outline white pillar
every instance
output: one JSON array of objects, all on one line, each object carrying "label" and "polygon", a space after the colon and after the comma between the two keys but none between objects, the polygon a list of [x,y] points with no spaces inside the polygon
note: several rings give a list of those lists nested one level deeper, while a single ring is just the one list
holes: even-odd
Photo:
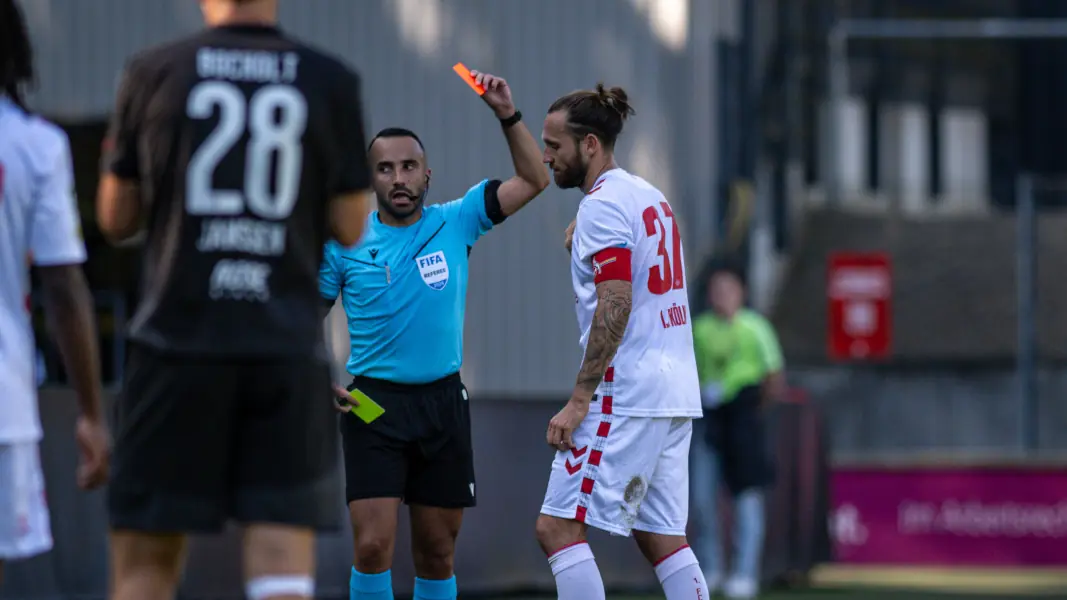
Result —
[{"label": "white pillar", "polygon": [[[836,112],[837,128],[831,128],[829,120],[830,116],[829,103],[823,102],[820,108],[820,169],[819,178],[824,186],[833,177],[837,177],[842,202],[847,203],[863,199],[867,192],[868,170],[868,105],[862,98],[850,96],[844,99]],[[834,147],[829,138],[832,131],[838,135],[836,147],[838,151],[837,156],[831,155]]]},{"label": "white pillar", "polygon": [[989,177],[988,118],[982,110],[969,107],[947,107],[942,111],[940,123],[940,185],[945,203],[955,207],[978,210],[987,209],[989,202]]},{"label": "white pillar", "polygon": [[899,202],[903,211],[909,213],[921,212],[929,208],[930,156],[929,113],[924,105],[916,103],[895,103],[883,105],[879,115],[880,138],[878,143],[880,180],[882,190],[894,201]]}]

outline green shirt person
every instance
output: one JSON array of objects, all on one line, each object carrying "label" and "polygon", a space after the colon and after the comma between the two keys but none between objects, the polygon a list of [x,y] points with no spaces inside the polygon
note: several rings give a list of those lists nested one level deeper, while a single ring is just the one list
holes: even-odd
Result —
[{"label": "green shirt person", "polygon": [[[700,421],[700,434],[694,435],[691,475],[696,521],[696,548],[710,591],[721,585],[726,596],[732,598],[752,598],[757,595],[760,579],[759,570],[765,530],[764,491],[774,480],[774,457],[770,451],[763,404],[768,397],[778,396],[784,388],[783,357],[777,338],[770,323],[758,313],[744,308],[744,273],[733,265],[721,264],[712,270],[708,284],[710,309],[693,321],[694,344],[705,415]],[[721,483],[733,497],[735,529],[733,537],[734,555],[730,561],[724,560],[722,538],[718,523],[717,501]],[[728,563],[732,572],[726,573]]]},{"label": "green shirt person", "polygon": [[764,393],[774,396],[780,394],[784,385],[782,352],[773,328],[766,318],[754,311],[743,308],[744,292],[742,283],[735,274],[723,270],[712,275],[710,293],[713,309],[697,317],[693,324],[694,345],[704,406],[709,409],[735,399],[743,389],[753,386],[764,386]]}]

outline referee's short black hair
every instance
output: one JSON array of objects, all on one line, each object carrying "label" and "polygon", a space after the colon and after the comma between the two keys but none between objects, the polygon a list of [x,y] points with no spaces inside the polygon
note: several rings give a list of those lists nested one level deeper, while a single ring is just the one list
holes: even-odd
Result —
[{"label": "referee's short black hair", "polygon": [[370,142],[368,146],[368,149],[372,147],[377,139],[382,138],[389,138],[406,137],[414,139],[418,144],[421,150],[425,153],[425,148],[420,138],[412,131],[406,128],[394,127],[389,127],[378,132]]},{"label": "referee's short black hair", "polygon": [[0,0],[0,91],[25,110],[26,107],[21,96],[24,86],[31,84],[34,79],[33,55],[28,32],[24,19],[14,0]]}]

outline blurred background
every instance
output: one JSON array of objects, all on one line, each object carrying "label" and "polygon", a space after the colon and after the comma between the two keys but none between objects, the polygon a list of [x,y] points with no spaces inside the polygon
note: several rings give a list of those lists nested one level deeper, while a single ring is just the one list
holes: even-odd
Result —
[{"label": "blurred background", "polygon": [[[1067,280],[1067,151],[1067,1],[1030,0],[281,0],[283,29],[343,58],[363,75],[368,132],[391,126],[409,127],[423,138],[434,177],[430,201],[449,201],[483,178],[505,176],[512,167],[493,115],[450,70],[454,62],[506,77],[532,131],[554,98],[601,81],[626,88],[638,113],[619,141],[619,163],[658,186],[671,201],[683,233],[694,314],[705,309],[706,265],[726,255],[746,265],[750,305],[770,318],[783,347],[789,392],[768,410],[777,477],[768,494],[762,579],[768,594],[879,599],[872,586],[893,590],[891,598],[934,598],[936,592],[1067,595]],[[473,252],[463,375],[472,392],[480,503],[467,517],[456,562],[463,597],[552,592],[552,577],[532,534],[552,455],[542,445],[544,426],[569,394],[580,358],[563,232],[576,210],[579,195],[550,188],[520,215],[480,242]],[[92,216],[99,152],[121,67],[129,55],[202,26],[194,0],[20,0],[34,40],[39,80],[29,103],[70,135],[89,261],[85,268],[97,299],[106,380],[117,386],[125,363],[124,323],[134,308],[139,248],[112,249],[104,241]],[[83,495],[74,488],[73,399],[38,309],[45,463],[56,544],[53,553],[8,567],[0,597],[21,599],[102,598],[106,588],[106,532],[102,494]],[[233,536],[195,542],[182,599],[239,598],[238,544]],[[598,536],[595,549],[612,598],[657,591],[656,579],[629,541]],[[320,590],[325,598],[346,598],[351,548],[348,533],[320,538]],[[340,381],[347,352],[343,314],[336,308],[327,327]],[[395,590],[410,594],[411,567],[405,529],[397,550]]]}]

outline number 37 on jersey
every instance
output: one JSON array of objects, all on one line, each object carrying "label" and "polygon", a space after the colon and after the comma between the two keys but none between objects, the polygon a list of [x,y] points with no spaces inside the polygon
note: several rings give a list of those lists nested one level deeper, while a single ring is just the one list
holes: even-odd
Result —
[{"label": "number 37 on jersey", "polygon": [[[653,264],[649,269],[647,288],[650,293],[656,296],[662,296],[672,291],[685,292],[685,276],[679,228],[669,204],[664,202],[646,207],[642,213],[645,235],[656,243],[657,251]],[[671,306],[660,308],[660,325],[665,329],[688,324],[688,312],[687,301],[680,304],[673,302]],[[669,228],[664,221],[669,223]]]}]

